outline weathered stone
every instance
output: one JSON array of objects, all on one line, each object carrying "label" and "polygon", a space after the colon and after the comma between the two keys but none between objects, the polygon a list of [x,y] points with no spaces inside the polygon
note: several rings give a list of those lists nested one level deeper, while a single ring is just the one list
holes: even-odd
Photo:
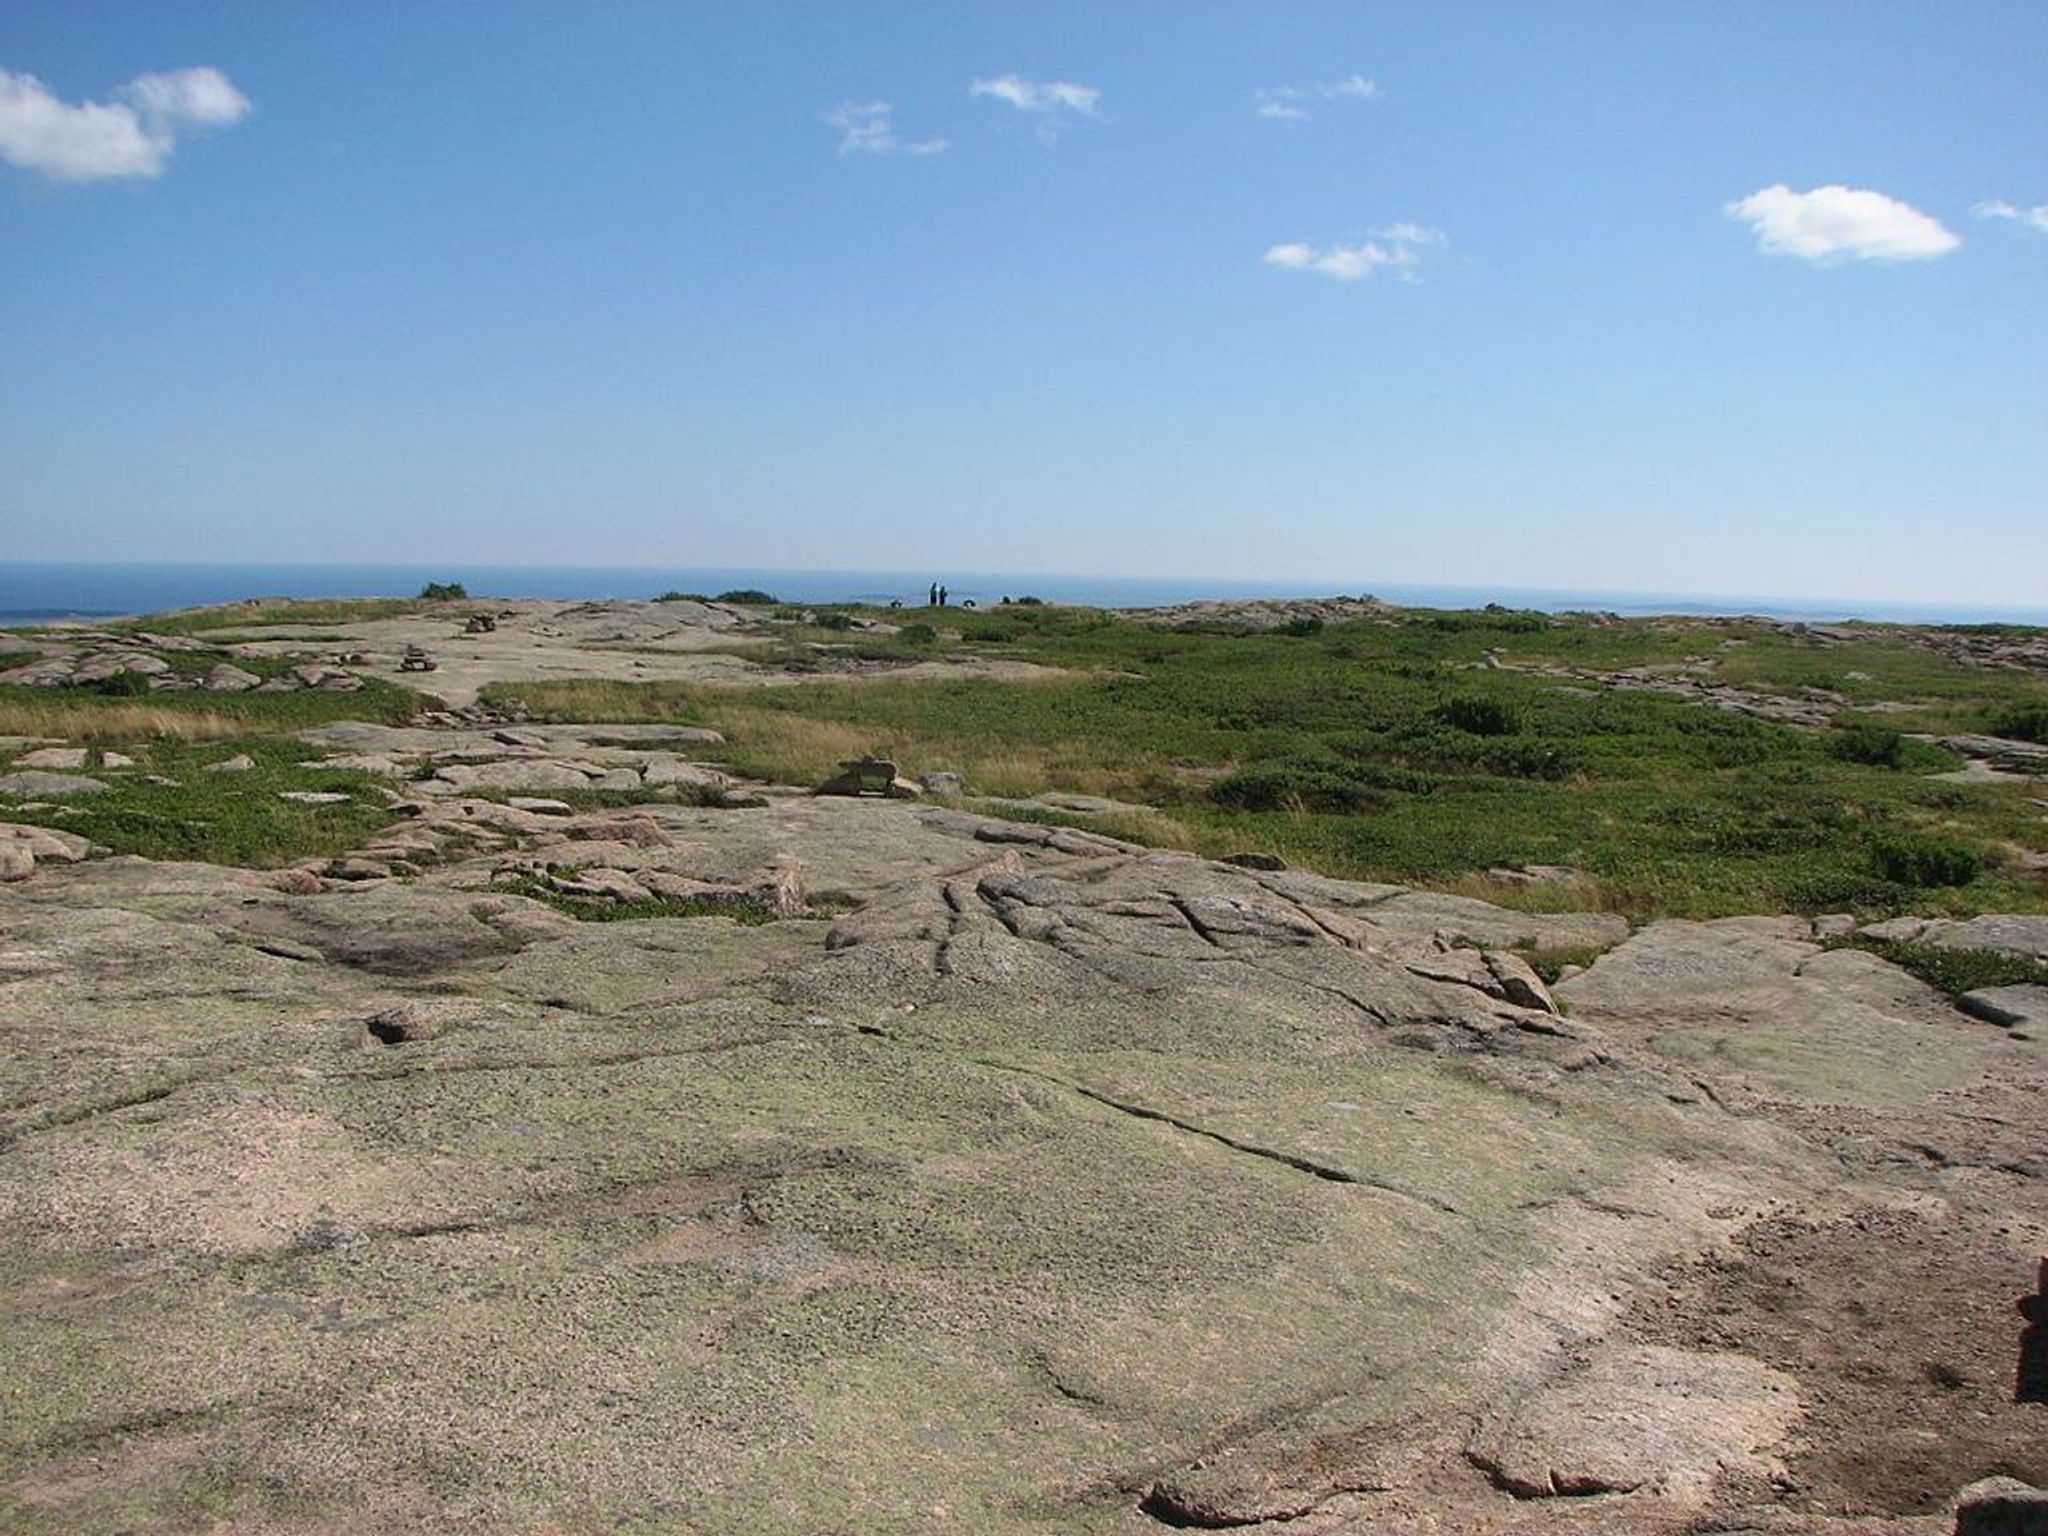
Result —
[{"label": "weathered stone", "polygon": [[929,794],[943,798],[960,798],[966,794],[966,784],[963,776],[957,772],[945,771],[923,773],[919,779],[920,786]]},{"label": "weathered stone", "polygon": [[240,692],[257,688],[264,681],[260,676],[229,663],[223,662],[212,667],[205,675],[202,686],[207,690],[222,692]]},{"label": "weathered stone", "polygon": [[16,881],[26,878],[33,873],[36,862],[34,854],[25,842],[0,841],[0,881]]},{"label": "weathered stone", "polygon": [[1800,1414],[1800,1402],[1793,1379],[1741,1354],[1712,1355],[1638,1345],[1605,1351],[1588,1367],[1529,1395],[1475,1432],[1468,1454],[1502,1487],[1523,1498],[1649,1491],[1682,1505],[1706,1504],[1717,1478],[1732,1469],[1766,1477],[1777,1468],[1772,1453]]},{"label": "weathered stone", "polygon": [[581,767],[550,759],[514,759],[480,764],[446,764],[437,770],[436,777],[460,792],[487,789],[561,789],[582,790],[592,787],[592,776]]},{"label": "weathered stone", "polygon": [[255,760],[246,754],[237,754],[203,766],[203,771],[219,773],[250,771],[256,767]]},{"label": "weathered stone", "polygon": [[279,799],[313,805],[329,805],[349,802],[353,797],[347,793],[339,792],[304,791],[279,791]]},{"label": "weathered stone", "polygon": [[2048,1536],[2048,1490],[2030,1487],[2012,1478],[1991,1478],[1962,1491],[1955,1501],[1955,1536]]},{"label": "weathered stone", "polygon": [[105,769],[121,769],[135,766],[136,761],[133,757],[117,751],[101,751],[99,766]]},{"label": "weathered stone", "polygon": [[41,797],[64,799],[95,795],[108,791],[111,787],[103,781],[87,776],[30,770],[0,775],[0,795],[18,798]]},{"label": "weathered stone", "polygon": [[46,747],[25,753],[15,759],[14,767],[24,769],[44,769],[79,770],[88,767],[90,756],[88,749],[73,747]]}]

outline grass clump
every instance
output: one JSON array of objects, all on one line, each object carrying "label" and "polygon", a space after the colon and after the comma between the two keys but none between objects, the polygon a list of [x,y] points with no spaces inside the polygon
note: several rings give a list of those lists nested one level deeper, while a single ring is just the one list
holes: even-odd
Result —
[{"label": "grass clump", "polygon": [[[733,898],[652,896],[643,900],[619,900],[597,897],[581,897],[554,889],[545,877],[535,876],[505,887],[513,893],[531,898],[580,921],[602,922],[676,918],[722,917],[748,926],[761,925],[777,920],[774,914],[759,904]],[[550,867],[549,875],[572,876],[577,872],[573,866]]]}]

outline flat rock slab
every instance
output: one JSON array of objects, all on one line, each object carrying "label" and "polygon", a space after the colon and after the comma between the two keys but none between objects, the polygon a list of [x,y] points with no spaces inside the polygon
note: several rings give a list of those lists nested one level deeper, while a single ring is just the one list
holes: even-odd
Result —
[{"label": "flat rock slab", "polygon": [[81,770],[89,766],[90,754],[86,748],[60,747],[46,747],[25,753],[16,759],[14,766],[21,769]]},{"label": "flat rock slab", "polygon": [[1717,1480],[1731,1472],[1763,1477],[1777,1469],[1773,1454],[1800,1414],[1799,1396],[1793,1379],[1741,1354],[1709,1355],[1656,1346],[1639,1346],[1604,1352],[1590,1365],[1530,1394],[1476,1433],[1468,1453],[1500,1486],[1523,1498],[1648,1491],[1689,1506],[1707,1503]]},{"label": "flat rock slab", "polygon": [[2048,914],[1987,914],[1965,920],[1903,917],[1866,925],[1858,930],[1860,934],[1879,939],[1936,945],[1942,948],[1988,950],[2048,960]]},{"label": "flat rock slab", "polygon": [[87,776],[35,770],[27,770],[0,775],[0,795],[21,799],[41,798],[64,799],[96,795],[107,791],[112,787],[101,780]]}]

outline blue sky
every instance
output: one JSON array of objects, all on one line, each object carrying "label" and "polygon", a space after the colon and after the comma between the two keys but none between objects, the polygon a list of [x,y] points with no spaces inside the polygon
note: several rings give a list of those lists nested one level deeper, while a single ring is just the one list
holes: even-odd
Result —
[{"label": "blue sky", "polygon": [[2048,6],[2004,5],[896,4],[15,4],[0,25],[0,558],[407,560],[1176,573],[1371,586],[1375,580],[2040,603],[2048,587]]}]

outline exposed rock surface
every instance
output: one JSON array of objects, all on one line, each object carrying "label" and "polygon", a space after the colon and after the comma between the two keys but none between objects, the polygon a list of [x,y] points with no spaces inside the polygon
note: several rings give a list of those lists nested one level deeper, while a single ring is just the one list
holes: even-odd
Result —
[{"label": "exposed rock surface", "polygon": [[[1936,1536],[1952,1491],[1993,1471],[2048,1481],[2044,1409],[2010,1402],[2019,1295],[2048,1236],[2048,1048],[1987,1027],[1873,954],[1823,948],[1805,919],[1627,924],[1145,850],[1087,831],[987,819],[925,803],[781,796],[749,809],[479,799],[448,784],[336,865],[273,872],[55,855],[0,889],[0,1290],[10,1414],[0,1437],[0,1525],[39,1532],[766,1531],[1137,1533],[1177,1524],[1424,1536],[1748,1529],[1819,1536]],[[639,772],[686,741],[327,728],[308,746],[423,767],[559,761]],[[737,900],[758,916],[579,922],[526,890],[592,913],[649,898]],[[1513,950],[1605,950],[1554,996]],[[1977,921],[2016,943],[2025,920]]]}]

